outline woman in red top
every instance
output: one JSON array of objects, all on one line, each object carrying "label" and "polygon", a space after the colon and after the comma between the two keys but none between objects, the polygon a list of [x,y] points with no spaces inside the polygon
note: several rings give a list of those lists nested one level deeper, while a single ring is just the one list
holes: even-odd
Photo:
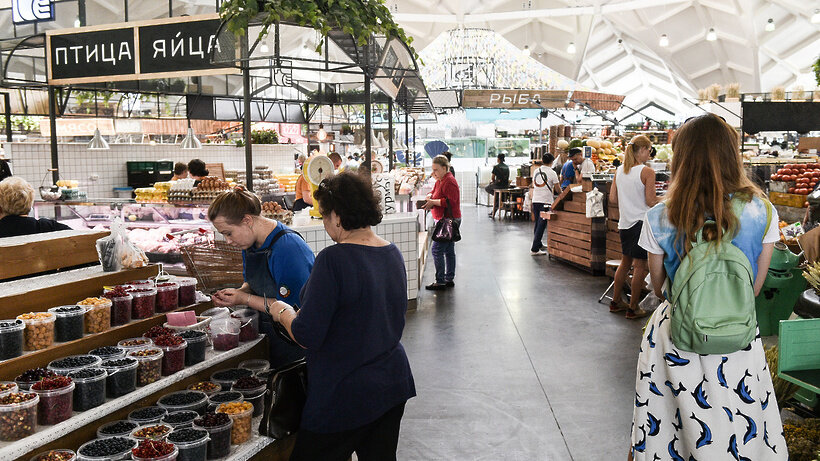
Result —
[{"label": "woman in red top", "polygon": [[[436,181],[432,192],[428,195],[428,199],[423,208],[431,211],[435,221],[442,219],[445,215],[448,204],[453,217],[460,224],[461,220],[460,201],[460,193],[458,184],[454,176],[449,170],[450,166],[446,156],[440,155],[433,159],[432,174]],[[455,242],[434,242],[432,246],[432,253],[436,270],[436,281],[425,287],[429,290],[440,290],[454,286],[454,281],[456,261],[454,248]]]}]

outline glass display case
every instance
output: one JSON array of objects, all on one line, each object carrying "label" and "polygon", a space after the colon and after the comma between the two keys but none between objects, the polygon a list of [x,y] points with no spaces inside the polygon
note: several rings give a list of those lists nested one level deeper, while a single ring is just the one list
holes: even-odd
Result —
[{"label": "glass display case", "polygon": [[211,227],[207,217],[208,204],[184,205],[168,203],[137,203],[133,200],[115,199],[99,199],[84,201],[35,201],[32,212],[35,218],[45,217],[54,219],[75,229],[89,229],[101,226],[107,228],[115,217],[121,217],[128,228],[146,228],[169,227],[179,230],[200,227]]}]

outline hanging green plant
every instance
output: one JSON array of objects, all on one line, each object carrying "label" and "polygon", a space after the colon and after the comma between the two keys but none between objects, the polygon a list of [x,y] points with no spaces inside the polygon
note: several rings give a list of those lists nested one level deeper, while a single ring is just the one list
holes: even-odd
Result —
[{"label": "hanging green plant", "polygon": [[[222,19],[227,21],[228,29],[238,36],[245,35],[249,22],[261,14],[262,28],[259,36],[264,38],[271,26],[278,22],[289,22],[316,29],[325,38],[332,29],[341,30],[353,36],[360,46],[365,46],[372,35],[381,35],[398,38],[407,44],[414,56],[419,57],[411,45],[412,37],[407,36],[403,29],[396,24],[389,10],[382,0],[318,0],[314,1],[294,0],[225,0],[219,10]],[[321,52],[324,41],[319,41],[316,51]]]},{"label": "hanging green plant", "polygon": [[813,65],[813,69],[815,74],[816,79],[816,83],[819,87],[820,85],[820,56],[818,56],[818,57]]}]

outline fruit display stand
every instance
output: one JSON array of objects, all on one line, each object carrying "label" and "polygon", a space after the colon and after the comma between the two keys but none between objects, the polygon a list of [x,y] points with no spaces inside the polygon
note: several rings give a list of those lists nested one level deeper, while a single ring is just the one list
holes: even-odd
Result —
[{"label": "fruit display stand", "polygon": [[[596,275],[603,275],[605,270],[606,254],[606,217],[596,218],[586,218],[586,192],[574,193],[567,187],[555,202],[548,226],[548,248],[550,257],[570,264]],[[591,189],[591,183],[582,189]]]},{"label": "fruit display stand", "polygon": [[[117,398],[109,398],[101,406],[81,412],[73,412],[72,417],[55,425],[39,426],[34,434],[17,441],[0,443],[0,459],[28,459],[35,454],[48,449],[66,448],[75,450],[84,443],[95,438],[97,428],[106,423],[125,418],[129,412],[137,408],[152,405],[162,396],[170,392],[184,389],[195,382],[207,380],[215,370],[237,366],[242,360],[267,357],[266,337],[261,336],[255,340],[242,343],[236,348],[223,352],[209,351],[204,361],[158,380]],[[87,297],[98,296],[104,286],[120,284],[133,280],[149,278],[158,274],[158,266],[154,265],[114,272],[103,272],[98,264],[87,267],[67,267],[51,260],[50,266],[60,266],[61,272],[27,277],[0,283],[0,318],[8,319],[27,312],[44,311],[53,306],[72,304]],[[101,333],[87,334],[76,340],[54,344],[41,350],[27,351],[23,355],[0,362],[0,380],[10,381],[27,369],[45,366],[55,359],[81,354],[98,347],[114,345],[123,339],[140,336],[152,326],[161,326],[166,320],[164,313],[111,328]],[[286,459],[292,444],[292,440],[275,441],[269,438],[256,435],[247,443],[232,447],[232,454],[227,459],[251,459],[256,456],[266,459]],[[88,265],[97,262],[96,250],[86,232],[70,237],[54,231],[52,244],[65,246],[67,237],[76,254],[71,259],[72,264]],[[29,240],[45,246],[48,240],[39,235],[28,238],[2,239],[4,252],[23,251]],[[213,306],[209,301],[181,307],[175,310],[193,310],[198,314]],[[39,268],[46,264],[34,254],[27,267]],[[43,254],[54,260],[53,253],[46,250]]]}]

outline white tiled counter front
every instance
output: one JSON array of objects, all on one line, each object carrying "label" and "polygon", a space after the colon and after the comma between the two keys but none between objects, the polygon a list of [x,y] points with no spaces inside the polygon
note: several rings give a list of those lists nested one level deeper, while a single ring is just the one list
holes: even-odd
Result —
[{"label": "white tiled counter front", "polygon": [[[404,258],[407,275],[408,299],[416,299],[418,294],[419,279],[418,266],[418,243],[419,229],[417,212],[385,215],[381,223],[375,228],[375,232],[381,237],[396,245],[401,251]],[[298,221],[290,227],[301,234],[315,254],[334,243],[325,231],[321,221],[314,220],[308,225],[298,225]]]}]

